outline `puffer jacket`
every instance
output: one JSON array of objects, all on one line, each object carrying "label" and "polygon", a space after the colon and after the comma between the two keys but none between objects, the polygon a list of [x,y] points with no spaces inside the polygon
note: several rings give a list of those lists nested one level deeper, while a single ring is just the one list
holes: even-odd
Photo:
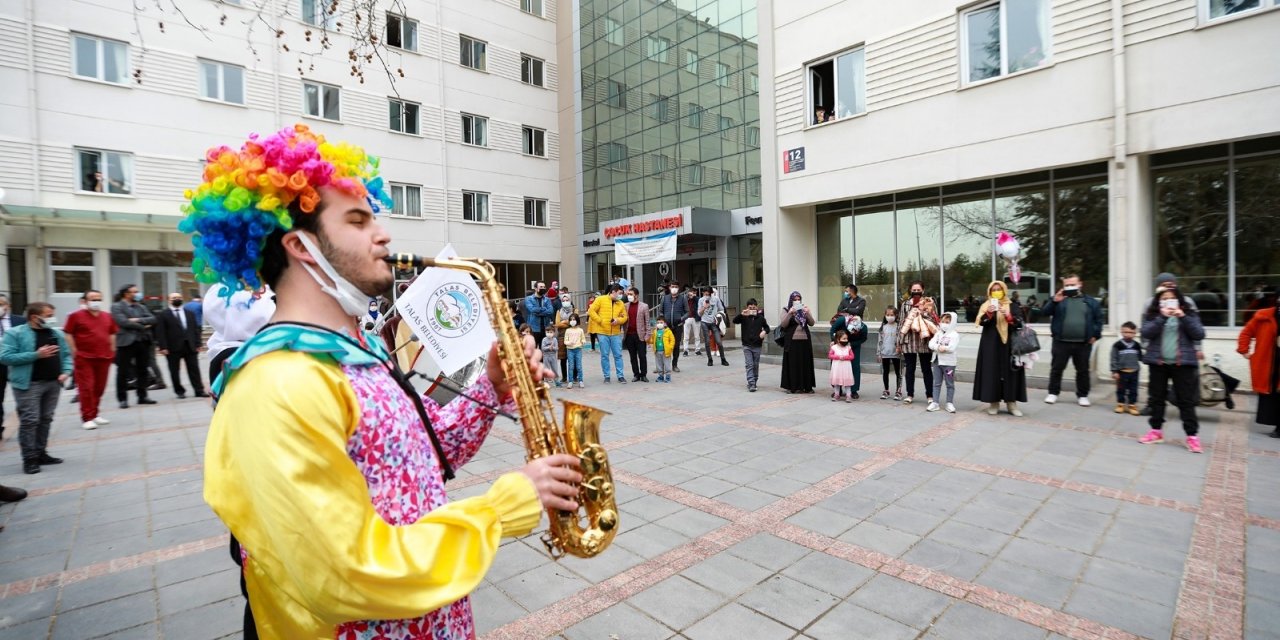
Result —
[{"label": "puffer jacket", "polygon": [[[616,301],[606,294],[596,297],[589,310],[589,333],[611,336],[621,334],[624,329],[627,318],[626,304],[621,301]],[[618,319],[618,324],[610,324],[611,319]]]},{"label": "puffer jacket", "polygon": [[1164,362],[1162,355],[1162,340],[1168,318],[1158,313],[1144,318],[1141,330],[1141,334],[1145,342],[1143,362],[1149,365],[1199,366],[1196,344],[1205,338],[1205,331],[1198,313],[1191,312],[1178,319],[1178,345],[1177,356],[1174,362]]}]

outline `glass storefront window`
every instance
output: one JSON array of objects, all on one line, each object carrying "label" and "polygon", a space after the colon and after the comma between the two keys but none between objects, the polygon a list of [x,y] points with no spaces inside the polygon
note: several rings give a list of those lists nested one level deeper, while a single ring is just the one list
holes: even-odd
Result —
[{"label": "glass storefront window", "polygon": [[943,249],[946,257],[945,278],[945,310],[954,311],[967,321],[974,321],[975,301],[985,297],[987,286],[993,278],[993,240],[995,233],[993,225],[993,204],[989,188],[984,193],[960,195],[944,198],[942,208],[946,243]]},{"label": "glass storefront window", "polygon": [[[820,317],[830,317],[838,306],[843,288],[846,284],[853,282],[855,265],[853,255],[853,220],[851,215],[828,214],[818,217],[816,234],[819,281],[817,305],[813,308]],[[780,283],[786,292],[801,289],[799,283]],[[789,256],[785,255],[780,256],[781,260],[798,259],[798,256]]]},{"label": "glass storefront window", "polygon": [[1107,322],[1111,299],[1108,289],[1109,263],[1104,257],[1109,249],[1109,191],[1104,177],[1072,183],[1054,183],[1056,201],[1054,211],[1054,251],[1057,279],[1047,291],[1038,293],[1039,304],[1043,304],[1044,295],[1055,293],[1061,285],[1060,279],[1074,274],[1082,280],[1083,291],[1098,299],[1103,309],[1104,322]]},{"label": "glass storefront window", "polygon": [[1178,276],[1183,293],[1190,295],[1200,309],[1202,322],[1207,326],[1227,326],[1226,300],[1220,300],[1215,292],[1227,289],[1229,239],[1228,232],[1228,179],[1226,163],[1203,166],[1181,168],[1159,173],[1156,178],[1156,272],[1168,271]]},{"label": "glass storefront window", "polygon": [[[909,203],[904,207],[900,206],[896,213],[898,283],[900,292],[906,292],[913,281],[923,281],[925,295],[933,297],[942,307],[941,282],[941,251],[942,224],[940,208],[935,198],[934,204]],[[940,312],[947,309],[939,308]]]},{"label": "glass storefront window", "polygon": [[[994,249],[994,237],[1001,231],[1008,231],[1018,239],[1022,252],[1019,262],[1021,277],[1017,283],[1012,283],[1009,276],[1010,266],[1005,259],[997,257],[995,261],[995,277],[1009,284],[1011,297],[1024,307],[1024,317],[1033,322],[1043,321],[1039,313],[1047,298],[1057,291],[1051,266],[1053,247],[1049,189],[1046,185],[1035,187],[1026,187],[996,191],[994,202],[996,225],[991,236]],[[975,294],[978,301],[986,297],[985,282]]]},{"label": "glass storefront window", "polygon": [[1240,326],[1247,322],[1256,310],[1264,308],[1275,300],[1268,295],[1280,282],[1280,239],[1276,232],[1276,221],[1280,211],[1280,155],[1267,158],[1241,160],[1236,162],[1236,188],[1235,235],[1237,239],[1235,255],[1236,275],[1234,291],[1234,325]]},{"label": "glass storefront window", "polygon": [[859,287],[859,295],[867,299],[868,318],[877,321],[883,317],[886,308],[893,305],[897,299],[894,275],[894,266],[896,259],[895,245],[893,241],[894,227],[894,212],[890,209],[857,210],[854,218],[855,268],[854,281]]}]

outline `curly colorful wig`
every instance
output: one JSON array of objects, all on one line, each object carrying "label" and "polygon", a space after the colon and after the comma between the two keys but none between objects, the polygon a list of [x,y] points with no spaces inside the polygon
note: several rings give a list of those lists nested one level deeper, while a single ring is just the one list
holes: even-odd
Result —
[{"label": "curly colorful wig", "polygon": [[202,184],[183,193],[188,202],[181,207],[186,216],[177,227],[184,233],[191,234],[195,257],[191,268],[198,281],[209,284],[223,283],[228,293],[245,289],[259,290],[263,285],[261,272],[265,242],[273,232],[293,229],[293,215],[314,215],[320,202],[319,188],[331,187],[355,197],[366,198],[374,214],[393,205],[378,172],[378,159],[349,143],[330,143],[301,123],[265,137],[253,133],[238,151],[224,145],[208,149]]}]

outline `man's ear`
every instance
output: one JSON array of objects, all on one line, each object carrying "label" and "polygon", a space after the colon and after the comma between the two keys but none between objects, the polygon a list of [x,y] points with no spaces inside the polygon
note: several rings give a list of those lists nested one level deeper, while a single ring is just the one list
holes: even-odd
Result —
[{"label": "man's ear", "polygon": [[290,231],[282,236],[281,240],[282,246],[287,256],[292,260],[300,263],[311,264],[316,264],[316,260],[311,256],[309,252],[303,244],[298,235],[303,231]]}]

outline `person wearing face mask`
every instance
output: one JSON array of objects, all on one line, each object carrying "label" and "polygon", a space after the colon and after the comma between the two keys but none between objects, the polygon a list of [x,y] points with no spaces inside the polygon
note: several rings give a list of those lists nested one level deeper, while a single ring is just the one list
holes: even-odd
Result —
[{"label": "person wearing face mask", "polygon": [[482,494],[451,502],[443,483],[483,445],[497,411],[518,412],[504,369],[515,355],[535,383],[553,376],[529,337],[522,353],[499,357],[495,343],[483,375],[454,400],[442,406],[415,390],[396,367],[384,341],[359,327],[370,298],[390,291],[394,274],[386,262],[390,237],[374,214],[391,208],[391,200],[374,159],[352,144],[326,141],[301,124],[267,135],[255,136],[237,149],[223,146],[210,149],[202,183],[188,192],[180,230],[197,235],[194,270],[199,281],[224,283],[230,292],[270,286],[277,302],[273,320],[229,356],[215,385],[219,401],[209,428],[204,461],[204,498],[229,530],[250,605],[244,615],[244,637],[304,638],[372,636],[458,639],[475,637],[469,595],[492,565],[501,539],[529,534],[545,509],[577,511],[578,458],[553,454],[501,476]]},{"label": "person wearing face mask", "polygon": [[653,331],[649,334],[648,344],[654,351],[654,370],[657,374],[657,382],[664,383],[670,383],[671,379],[668,363],[673,352],[675,341],[672,331],[668,328],[665,320],[660,317],[656,321]]},{"label": "person wearing face mask", "polygon": [[180,367],[185,364],[194,395],[199,398],[207,398],[208,394],[204,388],[197,355],[203,350],[201,327],[197,322],[194,313],[184,308],[184,299],[180,293],[174,291],[169,297],[170,308],[158,315],[157,343],[160,355],[165,356],[168,363],[169,373],[178,399],[185,399],[186,391],[180,379]]},{"label": "person wearing face mask", "polygon": [[55,465],[64,461],[47,453],[48,435],[63,384],[73,372],[72,354],[62,332],[54,329],[55,311],[53,305],[43,302],[34,302],[28,305],[25,314],[27,322],[6,332],[0,347],[0,362],[10,367],[10,382],[13,387],[20,422],[19,437],[24,473],[32,474],[40,473],[42,465]]},{"label": "person wearing face mask", "polygon": [[[2,440],[5,428],[3,422],[7,413],[4,409],[4,404],[5,396],[8,385],[8,367],[0,363],[0,438]],[[4,335],[11,327],[11,304],[8,297],[0,294],[0,340],[2,340]]]},{"label": "person wearing face mask", "polygon": [[134,379],[138,405],[156,404],[148,396],[148,374],[150,367],[150,355],[153,350],[151,329],[157,325],[158,321],[147,307],[141,304],[143,297],[136,285],[128,284],[121,288],[110,311],[119,331],[116,340],[117,353],[116,394],[120,408],[128,408],[128,381]]},{"label": "person wearing face mask", "polygon": [[853,316],[861,317],[865,315],[867,300],[859,295],[858,287],[851,283],[846,285],[836,313],[831,319],[831,336],[835,337],[835,332],[843,329],[847,330],[847,324]]},{"label": "person wearing face mask", "polygon": [[897,340],[898,329],[896,319],[897,310],[893,307],[888,307],[885,312],[878,334],[877,345],[877,360],[881,366],[884,389],[879,399],[883,400],[890,399],[890,392],[889,373],[892,368],[896,381],[896,391],[891,398],[895,401],[901,401],[903,393],[901,366],[901,352]]},{"label": "person wearing face mask", "polygon": [[547,291],[545,283],[537,281],[533,294],[526,297],[523,303],[526,323],[529,325],[536,343],[540,345],[548,330],[553,330],[555,310],[551,301],[547,296]]},{"label": "person wearing face mask", "polygon": [[671,369],[675,372],[679,372],[678,364],[681,353],[684,321],[688,314],[688,300],[686,296],[680,295],[680,288],[678,282],[669,282],[666,292],[662,294],[659,304],[659,317],[663,319],[673,334],[673,349],[671,359]]},{"label": "person wearing face mask", "polygon": [[988,300],[981,305],[977,322],[982,331],[979,345],[974,378],[973,399],[988,404],[987,414],[997,415],[1000,402],[1005,402],[1010,413],[1018,418],[1023,415],[1017,403],[1026,401],[1026,386],[1025,369],[1014,364],[1010,348],[1010,340],[1014,332],[1022,326],[1022,318],[1019,307],[1009,299],[1006,285],[1000,281],[994,281],[988,285]]},{"label": "person wearing face mask", "polygon": [[696,286],[692,286],[684,293],[688,315],[684,318],[683,345],[683,355],[688,356],[691,347],[694,351],[694,355],[702,355],[702,337],[700,318],[698,314],[698,292]]},{"label": "person wearing face mask", "polygon": [[556,382],[556,387],[570,386],[571,382],[568,376],[568,356],[565,341],[565,333],[569,326],[570,318],[577,313],[572,304],[570,294],[566,291],[562,291],[556,299],[556,308],[553,325],[557,341],[557,349],[556,358],[559,362],[561,375]]},{"label": "person wearing face mask", "polygon": [[801,294],[794,290],[789,296],[787,306],[783,308],[780,323],[784,340],[781,385],[789,393],[812,394],[816,385],[810,328],[816,322],[809,308],[803,303]]},{"label": "person wearing face mask", "polygon": [[1204,339],[1205,333],[1198,311],[1191,308],[1177,288],[1160,287],[1156,291],[1156,297],[1145,311],[1140,332],[1144,340],[1143,362],[1149,366],[1150,431],[1138,441],[1142,444],[1158,444],[1163,442],[1163,424],[1170,380],[1176,392],[1176,397],[1172,401],[1179,410],[1179,416],[1186,434],[1185,446],[1191,453],[1202,453],[1202,448],[1198,436],[1198,419],[1196,413],[1199,379],[1197,344]]},{"label": "person wearing face mask", "polygon": [[730,366],[723,351],[723,336],[720,326],[725,310],[724,304],[720,299],[717,291],[710,287],[706,287],[703,291],[703,296],[699,303],[698,310],[702,332],[702,336],[707,348],[707,366],[713,366],[713,344],[723,366]]},{"label": "person wearing face mask", "polygon": [[928,341],[936,330],[938,319],[931,305],[931,299],[924,296],[924,287],[922,281],[913,281],[908,288],[909,297],[903,301],[898,312],[899,324],[898,340],[905,370],[906,394],[903,403],[910,404],[914,401],[915,381],[915,373],[918,366],[921,371],[928,402],[933,403],[932,390],[933,386],[931,362],[931,353],[928,346]]},{"label": "person wearing face mask", "polygon": [[118,329],[112,315],[103,311],[103,294],[95,289],[85,292],[86,308],[69,314],[63,330],[74,353],[74,376],[78,381],[82,428],[89,430],[108,424],[109,420],[99,415],[100,400],[105,390],[110,367],[116,352],[115,339]]},{"label": "person wearing face mask", "polygon": [[1103,319],[1101,307],[1097,299],[1084,293],[1082,280],[1074,273],[1063,278],[1063,286],[1041,309],[1042,316],[1051,318],[1052,356],[1047,395],[1044,400],[1048,405],[1056,403],[1067,363],[1071,361],[1076,373],[1076,394],[1079,406],[1090,406],[1089,393],[1091,382],[1089,368],[1090,357],[1094,343],[1101,338]]},{"label": "person wearing face mask", "polygon": [[1255,312],[1238,336],[1237,352],[1249,361],[1252,389],[1259,395],[1255,420],[1258,424],[1276,427],[1269,435],[1273,438],[1280,438],[1280,286],[1274,290],[1272,306]]},{"label": "person wearing face mask", "polygon": [[652,329],[649,324],[649,306],[641,300],[638,289],[633,287],[626,290],[626,308],[627,318],[624,337],[624,347],[630,355],[630,362],[633,375],[633,382],[649,382],[647,375],[648,368],[647,353],[647,348],[649,336]]},{"label": "person wearing face mask", "polygon": [[[954,399],[955,385],[955,369],[958,363],[957,351],[961,337],[957,330],[957,315],[951,311],[940,316],[939,331],[930,340],[930,347],[934,354],[933,371],[934,382],[933,395],[936,399],[941,399],[942,387],[945,383],[947,393],[945,407],[947,412],[955,413]],[[936,400],[927,407],[927,411],[934,412],[942,409]]]},{"label": "person wearing face mask", "polygon": [[765,339],[770,331],[769,325],[755,298],[748,299],[743,310],[733,320],[733,324],[741,326],[741,338],[743,347],[747,386],[748,392],[755,392],[757,387],[760,358]]},{"label": "person wearing face mask", "polygon": [[623,334],[628,316],[626,305],[623,301],[623,289],[621,285],[612,284],[604,295],[598,296],[591,306],[589,312],[590,332],[596,335],[600,348],[601,365],[604,384],[610,384],[610,366],[612,362],[614,376],[621,385],[627,383],[622,356]]},{"label": "person wearing face mask", "polygon": [[578,389],[584,389],[582,359],[587,334],[580,324],[581,320],[579,314],[571,313],[568,323],[568,327],[564,333],[563,347],[566,351],[568,370],[565,379],[565,388],[572,388],[575,382]]}]

